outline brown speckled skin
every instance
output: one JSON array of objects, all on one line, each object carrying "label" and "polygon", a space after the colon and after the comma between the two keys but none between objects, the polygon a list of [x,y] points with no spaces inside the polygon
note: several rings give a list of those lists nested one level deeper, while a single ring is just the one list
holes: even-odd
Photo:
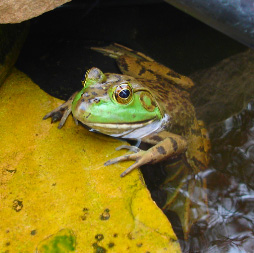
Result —
[{"label": "brown speckled skin", "polygon": [[[139,52],[134,51],[130,49],[117,44],[115,44],[102,48],[91,48],[115,59],[124,75],[112,74],[105,74],[106,78],[102,88],[101,83],[88,87],[77,102],[78,105],[86,100],[89,103],[95,103],[98,95],[103,96],[109,100],[107,90],[112,85],[119,84],[123,81],[129,81],[134,88],[140,88],[140,85],[148,88],[155,98],[161,112],[169,116],[169,120],[163,125],[163,129],[142,138],[142,141],[154,145],[146,151],[134,147],[126,146],[122,147],[130,150],[135,153],[124,155],[108,161],[104,165],[108,165],[122,161],[129,160],[135,160],[136,162],[120,175],[124,176],[132,170],[148,163],[152,164],[160,162],[167,159],[171,159],[166,166],[169,170],[166,184],[170,182],[174,185],[175,190],[169,196],[163,209],[171,209],[177,212],[181,220],[185,234],[186,236],[190,230],[191,225],[197,220],[203,217],[208,212],[206,208],[197,208],[191,216],[191,206],[198,205],[191,201],[191,195],[196,194],[195,198],[197,203],[206,202],[206,194],[198,193],[195,187],[200,189],[205,186],[205,181],[197,180],[195,176],[202,170],[208,166],[210,144],[207,133],[202,122],[197,120],[195,114],[195,110],[190,100],[188,89],[194,85],[192,81],[187,77],[179,74]],[[51,117],[53,121],[60,120],[59,128],[62,127],[66,119],[71,112],[71,107],[74,97],[73,95],[68,101],[45,116],[44,119]],[[93,67],[88,74],[102,77],[98,69]],[[96,128],[97,131],[110,135],[102,125],[101,129]],[[184,206],[178,204],[178,200],[183,198]],[[179,192],[185,192],[183,197],[179,197]],[[83,111],[80,115],[84,115],[90,118],[90,114],[85,115]],[[80,113],[74,111],[74,116]],[[83,106],[77,106],[78,110]],[[173,161],[177,160],[178,165]],[[142,100],[142,96],[138,99]],[[183,187],[183,191],[179,190]]]},{"label": "brown speckled skin", "polygon": [[[207,196],[201,189],[206,186],[205,180],[195,178],[196,174],[208,167],[210,144],[207,131],[204,126],[203,122],[196,119],[195,110],[191,102],[188,90],[195,84],[188,77],[178,74],[172,70],[156,62],[148,56],[117,44],[113,44],[105,48],[93,48],[96,50],[109,56],[116,58],[119,67],[124,74],[134,77],[148,88],[156,98],[158,102],[166,114],[170,115],[170,120],[162,132],[144,137],[141,141],[156,145],[149,149],[151,157],[153,154],[155,158],[151,159],[149,163],[155,163],[163,159],[163,157],[172,158],[182,153],[183,163],[178,160],[177,164],[168,164],[167,168],[172,172],[171,176],[167,178],[167,182],[173,182],[176,188],[173,193],[169,194],[167,201],[163,209],[170,209],[176,211],[182,223],[185,236],[187,239],[191,227],[194,222],[205,217],[208,213],[206,206]],[[190,197],[179,196],[179,192],[180,188],[188,192]],[[130,159],[130,155],[125,155],[125,159],[115,159],[115,161],[126,160]],[[136,164],[140,161],[142,154],[140,150],[140,156],[136,156]],[[187,177],[191,179],[187,183],[183,184]],[[196,199],[196,203],[191,202],[192,197]],[[199,202],[203,204],[199,207],[195,204]],[[187,143],[181,143],[182,137]],[[181,205],[179,201],[185,202],[184,206]],[[196,194],[198,188],[201,192]],[[195,209],[192,214],[191,208]],[[135,153],[132,158],[135,160]]]},{"label": "brown speckled skin", "polygon": [[[179,74],[159,63],[141,53],[135,51],[116,44],[113,46],[116,50],[123,51],[123,55],[117,58],[117,62],[122,72],[127,75],[133,76],[151,90],[167,114],[170,115],[170,119],[169,123],[166,127],[165,131],[183,136],[187,141],[187,147],[186,154],[188,162],[195,173],[197,173],[208,166],[210,144],[207,133],[202,122],[197,120],[195,114],[195,110],[190,100],[188,89],[194,85],[192,81],[187,77]],[[160,142],[164,138],[161,138],[156,141],[156,136],[160,138],[160,135],[152,135],[150,138],[146,136],[142,141],[153,144]]]}]

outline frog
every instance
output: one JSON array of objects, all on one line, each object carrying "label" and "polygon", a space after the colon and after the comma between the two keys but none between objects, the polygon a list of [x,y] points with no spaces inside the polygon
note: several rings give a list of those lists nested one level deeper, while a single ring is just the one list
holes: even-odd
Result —
[{"label": "frog", "polygon": [[[84,124],[92,131],[101,133],[116,138],[121,138],[149,144],[150,146],[146,151],[135,145],[122,145],[116,150],[125,149],[129,151],[125,154],[107,161],[103,165],[107,166],[124,161],[135,161],[119,176],[123,177],[135,169],[147,164],[155,164],[165,161],[183,161],[187,169],[187,174],[196,175],[208,167],[210,144],[208,134],[202,122],[196,118],[195,110],[190,100],[189,90],[194,86],[193,81],[186,76],[180,74],[156,61],[142,53],[115,43],[105,47],[92,47],[91,49],[115,59],[122,73],[105,73],[97,67],[93,67],[88,70],[82,80],[83,87],[80,91],[76,92],[64,103],[52,111],[45,115],[43,119],[51,118],[52,122],[60,121],[58,128],[62,128],[68,117],[72,113],[75,122]],[[191,204],[191,200],[185,202],[189,202],[179,216],[184,228],[184,233],[188,234],[192,222],[188,214]],[[174,194],[168,199],[165,209],[173,205],[176,194]]]}]

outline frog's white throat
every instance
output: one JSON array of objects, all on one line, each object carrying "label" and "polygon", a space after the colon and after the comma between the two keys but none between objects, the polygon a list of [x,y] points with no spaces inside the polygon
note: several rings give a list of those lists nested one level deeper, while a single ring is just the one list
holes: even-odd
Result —
[{"label": "frog's white throat", "polygon": [[142,123],[130,124],[94,124],[88,127],[92,127],[91,131],[97,131],[110,136],[115,137],[129,139],[141,139],[150,134],[162,131],[165,125],[169,120],[170,118],[166,113],[163,118],[160,120],[151,120],[146,123],[146,124]]}]

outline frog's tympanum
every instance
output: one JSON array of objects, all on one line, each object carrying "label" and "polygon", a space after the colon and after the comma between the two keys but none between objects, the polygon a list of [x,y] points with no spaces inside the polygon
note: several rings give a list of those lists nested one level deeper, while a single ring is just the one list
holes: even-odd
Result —
[{"label": "frog's tympanum", "polygon": [[[202,123],[196,119],[194,108],[189,99],[189,93],[186,91],[194,85],[188,77],[178,74],[172,70],[156,62],[143,54],[116,44],[107,47],[93,49],[112,57],[116,59],[121,70],[124,74],[103,73],[100,69],[94,67],[88,70],[82,82],[84,86],[81,91],[73,94],[68,101],[46,115],[44,119],[51,117],[53,122],[60,120],[59,129],[63,126],[68,116],[71,112],[76,122],[80,121],[91,129],[110,136],[141,141],[153,145],[147,150],[142,150],[134,146],[123,145],[117,149],[127,149],[132,152],[104,163],[108,165],[127,160],[135,160],[133,164],[121,174],[122,177],[134,169],[146,164],[152,164],[167,160],[175,165],[177,161],[182,160],[185,165],[184,173],[182,165],[169,181],[176,180],[178,176],[184,174],[189,175],[181,182],[177,182],[182,186],[177,188],[168,198],[165,208],[176,206],[172,209],[177,211],[183,225],[184,231],[187,235],[193,222],[205,214],[197,215],[197,211],[190,215],[190,207],[194,206],[190,197],[194,192],[198,173],[207,167],[208,161],[209,140]],[[176,197],[184,184],[188,185],[185,194],[185,205],[180,207]],[[201,198],[204,203],[205,197],[201,193]],[[192,181],[186,179],[191,177]]]}]

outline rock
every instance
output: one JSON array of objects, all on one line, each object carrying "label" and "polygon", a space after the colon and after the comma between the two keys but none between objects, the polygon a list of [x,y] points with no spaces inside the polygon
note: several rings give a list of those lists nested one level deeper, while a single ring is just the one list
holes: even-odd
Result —
[{"label": "rock", "polygon": [[0,25],[0,87],[10,72],[18,57],[21,48],[25,40],[26,36],[27,35],[29,26],[28,23],[21,23],[23,24],[7,25]]},{"label": "rock", "polygon": [[0,240],[0,252],[73,252],[180,252],[180,246],[169,222],[165,216],[152,200],[143,180],[141,173],[137,169],[122,179],[120,175],[132,162],[128,162],[104,167],[104,162],[111,158],[118,156],[125,152],[114,150],[121,142],[109,137],[90,132],[80,125],[76,126],[70,116],[67,121],[65,126],[60,130],[48,120],[42,120],[42,116],[63,102],[48,95],[37,86],[24,74],[15,69],[0,88],[0,162],[1,166],[0,201],[0,215],[1,219]]},{"label": "rock", "polygon": [[194,73],[190,76],[195,83],[195,85],[191,95],[192,101],[195,106],[198,118],[199,118],[206,122],[206,126],[223,121],[235,114],[240,112],[249,102],[253,98],[254,88],[254,51],[250,49],[232,56],[221,61],[212,67]]},{"label": "rock", "polygon": [[21,0],[17,1],[13,0],[1,0],[0,3],[0,23],[19,23],[25,20],[27,20],[40,15],[57,7],[67,2],[69,2],[72,0],[60,0],[56,1],[52,0]]}]

